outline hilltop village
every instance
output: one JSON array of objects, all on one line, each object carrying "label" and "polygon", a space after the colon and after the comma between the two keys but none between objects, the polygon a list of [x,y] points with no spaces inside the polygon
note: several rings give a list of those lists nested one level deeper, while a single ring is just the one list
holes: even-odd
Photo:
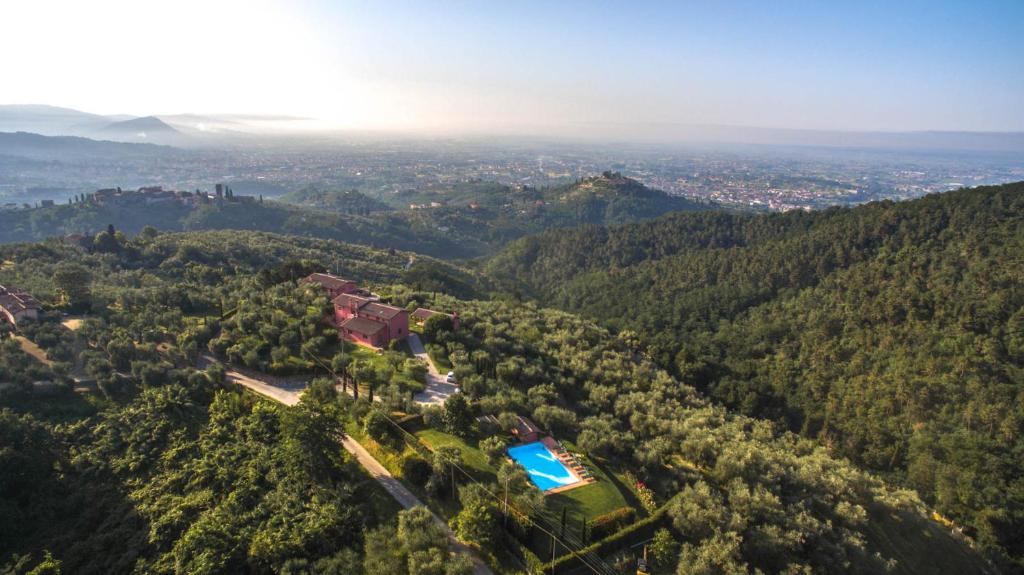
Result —
[{"label": "hilltop village", "polygon": [[[253,196],[235,195],[232,189],[224,184],[216,183],[212,193],[199,190],[191,191],[184,191],[166,190],[161,186],[140,187],[136,190],[122,190],[121,187],[101,189],[91,194],[82,195],[78,201],[89,201],[101,205],[123,205],[139,203],[146,204],[160,204],[171,203],[184,206],[196,206],[215,203],[251,203],[262,201],[262,197],[258,198]],[[71,204],[76,199],[72,197]]]}]

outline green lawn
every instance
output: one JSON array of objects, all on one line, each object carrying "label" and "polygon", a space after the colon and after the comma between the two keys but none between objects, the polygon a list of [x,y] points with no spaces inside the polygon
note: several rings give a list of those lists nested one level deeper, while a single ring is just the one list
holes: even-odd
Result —
[{"label": "green lawn", "polygon": [[[584,458],[584,462],[598,481],[591,484],[557,494],[547,496],[547,506],[552,517],[560,515],[562,509],[566,508],[573,521],[581,519],[590,520],[623,507],[635,507],[639,515],[643,514],[638,505],[629,502],[616,482],[605,469],[590,458]],[[495,468],[491,465],[486,456],[477,446],[475,440],[466,440],[438,430],[427,428],[414,433],[420,440],[432,449],[452,445],[460,450],[465,468],[475,474],[481,481],[495,481]],[[407,447],[401,454],[391,448],[379,445],[364,435],[361,429],[352,422],[348,431],[355,438],[394,475],[401,477],[401,460],[413,454],[412,449]],[[451,502],[432,501],[433,506],[446,516],[455,512]]]},{"label": "green lawn", "polygon": [[597,481],[588,485],[548,496],[548,507],[554,510],[559,510],[563,507],[567,507],[570,513],[584,517],[589,520],[620,508],[630,506],[614,482],[603,469],[592,460],[588,458],[583,462],[591,471]]},{"label": "green lawn", "polygon": [[[591,457],[583,457],[580,461],[590,470],[596,482],[561,493],[549,495],[549,507],[556,510],[566,505],[570,512],[584,517],[589,520],[623,507],[633,507],[641,517],[645,514],[635,497],[619,479],[614,477],[600,464]],[[562,444],[570,451],[578,453],[581,451],[569,440],[561,440]]]},{"label": "green lawn", "polygon": [[[353,360],[357,359],[368,363],[376,369],[390,369],[389,363],[383,354],[368,348],[348,342],[345,342],[327,354],[327,358],[341,351],[341,345],[344,345],[344,352]],[[425,386],[425,382],[409,380],[401,370],[395,372],[393,381],[399,384],[405,391],[414,393],[421,391]],[[396,351],[409,358],[414,357],[406,343],[402,342]],[[368,392],[364,386],[360,386],[360,394]]]},{"label": "green lawn", "polygon": [[447,446],[453,446],[459,449],[462,455],[462,459],[466,467],[479,474],[481,479],[485,478],[492,480],[496,477],[496,472],[483,452],[477,448],[474,441],[468,442],[456,436],[437,430],[428,428],[419,431],[415,434],[432,449]]},{"label": "green lawn", "polygon": [[351,358],[369,362],[376,367],[383,367],[387,364],[382,355],[371,349],[358,345],[353,344],[342,340],[339,346],[339,352],[344,345],[344,353]]}]

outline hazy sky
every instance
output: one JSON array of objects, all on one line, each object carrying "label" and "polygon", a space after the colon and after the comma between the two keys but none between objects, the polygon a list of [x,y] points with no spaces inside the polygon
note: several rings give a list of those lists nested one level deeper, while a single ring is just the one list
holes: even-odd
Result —
[{"label": "hazy sky", "polygon": [[628,2],[482,1],[365,2],[297,0],[0,0],[0,103],[46,103],[99,113],[162,114],[189,112],[271,113],[310,116],[344,127],[559,132],[614,129],[638,132],[664,124],[714,124],[856,130],[1024,130],[1024,0],[941,2],[883,1]]}]

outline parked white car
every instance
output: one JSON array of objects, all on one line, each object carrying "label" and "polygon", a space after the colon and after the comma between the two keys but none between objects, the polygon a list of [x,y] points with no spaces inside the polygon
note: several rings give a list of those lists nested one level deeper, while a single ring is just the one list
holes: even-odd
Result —
[{"label": "parked white car", "polygon": [[453,384],[457,383],[456,382],[456,377],[454,371],[449,371],[445,379],[446,383]]}]

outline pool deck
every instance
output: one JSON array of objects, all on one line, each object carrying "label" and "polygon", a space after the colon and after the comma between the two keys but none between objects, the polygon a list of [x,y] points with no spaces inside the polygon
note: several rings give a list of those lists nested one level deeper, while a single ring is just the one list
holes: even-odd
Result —
[{"label": "pool deck", "polygon": [[545,495],[565,492],[595,482],[595,478],[589,474],[585,475],[586,471],[584,467],[556,441],[549,436],[540,440],[545,446],[578,481],[570,484],[544,491]]}]

